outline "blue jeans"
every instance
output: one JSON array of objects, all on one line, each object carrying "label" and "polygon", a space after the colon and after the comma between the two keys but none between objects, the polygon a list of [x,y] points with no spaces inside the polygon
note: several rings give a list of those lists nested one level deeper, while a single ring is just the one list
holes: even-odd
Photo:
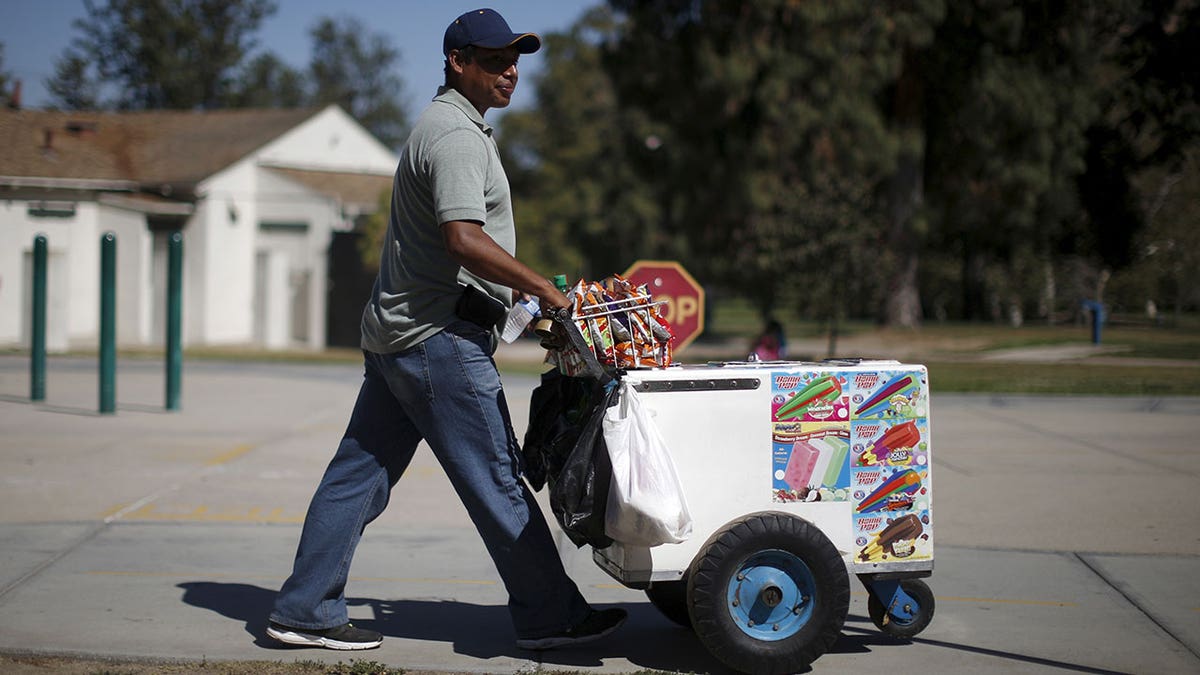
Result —
[{"label": "blue jeans", "polygon": [[493,342],[491,332],[460,320],[443,331],[406,351],[390,354],[365,353],[365,375],[348,428],[313,497],[305,519],[292,574],[279,591],[270,620],[295,628],[322,629],[344,624],[348,619],[344,591],[354,550],[366,525],[384,512],[391,490],[410,462],[420,440],[426,440],[448,476],[482,538],[508,591],[510,612],[518,637],[540,637],[562,631],[584,619],[590,608],[566,573],[544,518],[520,472],[519,453],[498,371],[491,357]]}]

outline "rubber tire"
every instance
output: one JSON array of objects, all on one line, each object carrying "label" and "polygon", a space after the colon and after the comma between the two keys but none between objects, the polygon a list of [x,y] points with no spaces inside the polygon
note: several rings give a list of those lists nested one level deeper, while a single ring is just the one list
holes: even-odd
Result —
[{"label": "rubber tire", "polygon": [[932,591],[926,583],[919,579],[909,579],[900,581],[902,590],[916,601],[918,609],[913,619],[905,622],[898,621],[893,617],[885,623],[884,620],[886,611],[883,604],[873,593],[869,593],[868,612],[873,623],[884,633],[899,639],[908,640],[920,633],[931,623],[935,609],[935,599]]},{"label": "rubber tire", "polygon": [[[697,636],[714,657],[735,670],[746,673],[779,674],[799,672],[830,649],[839,637],[849,609],[850,587],[845,564],[837,549],[816,526],[798,517],[778,512],[762,512],[744,516],[719,530],[705,543],[692,568],[688,583],[692,624]],[[812,574],[814,585],[812,617],[793,635],[777,641],[758,640],[745,633],[734,621],[726,604],[726,594],[730,583],[743,563],[757,552],[780,550],[799,558]]]},{"label": "rubber tire", "polygon": [[687,582],[685,578],[677,581],[653,582],[645,591],[652,605],[656,608],[668,619],[677,624],[690,629],[692,626],[689,613],[687,599]]}]

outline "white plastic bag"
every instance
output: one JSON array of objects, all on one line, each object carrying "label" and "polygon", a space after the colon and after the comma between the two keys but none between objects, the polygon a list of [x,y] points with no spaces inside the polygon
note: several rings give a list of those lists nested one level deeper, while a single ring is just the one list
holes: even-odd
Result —
[{"label": "white plastic bag", "polygon": [[618,405],[607,408],[603,422],[603,435],[612,463],[612,477],[605,517],[605,533],[615,541],[628,545],[647,546],[682,542],[690,536],[693,525],[683,489],[667,447],[649,412],[643,405],[633,387],[623,381]]}]

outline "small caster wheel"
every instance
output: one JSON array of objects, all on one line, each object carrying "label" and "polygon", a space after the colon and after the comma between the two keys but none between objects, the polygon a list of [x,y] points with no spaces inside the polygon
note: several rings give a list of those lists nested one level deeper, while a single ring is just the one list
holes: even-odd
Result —
[{"label": "small caster wheel", "polygon": [[935,602],[933,592],[926,583],[918,579],[908,579],[900,582],[900,588],[912,602],[906,602],[902,612],[888,612],[874,593],[869,593],[868,610],[872,622],[883,632],[893,637],[907,640],[922,632],[931,622],[935,608]]}]

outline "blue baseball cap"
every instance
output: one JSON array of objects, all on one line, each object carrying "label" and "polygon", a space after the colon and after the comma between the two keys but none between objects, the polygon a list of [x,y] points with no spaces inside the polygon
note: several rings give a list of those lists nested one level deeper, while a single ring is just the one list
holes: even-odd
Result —
[{"label": "blue baseball cap", "polygon": [[472,45],[485,48],[498,49],[515,46],[520,53],[526,54],[536,52],[541,46],[540,36],[533,33],[514,33],[501,15],[493,9],[485,8],[464,13],[448,26],[444,36],[443,52],[446,57],[453,50]]}]

